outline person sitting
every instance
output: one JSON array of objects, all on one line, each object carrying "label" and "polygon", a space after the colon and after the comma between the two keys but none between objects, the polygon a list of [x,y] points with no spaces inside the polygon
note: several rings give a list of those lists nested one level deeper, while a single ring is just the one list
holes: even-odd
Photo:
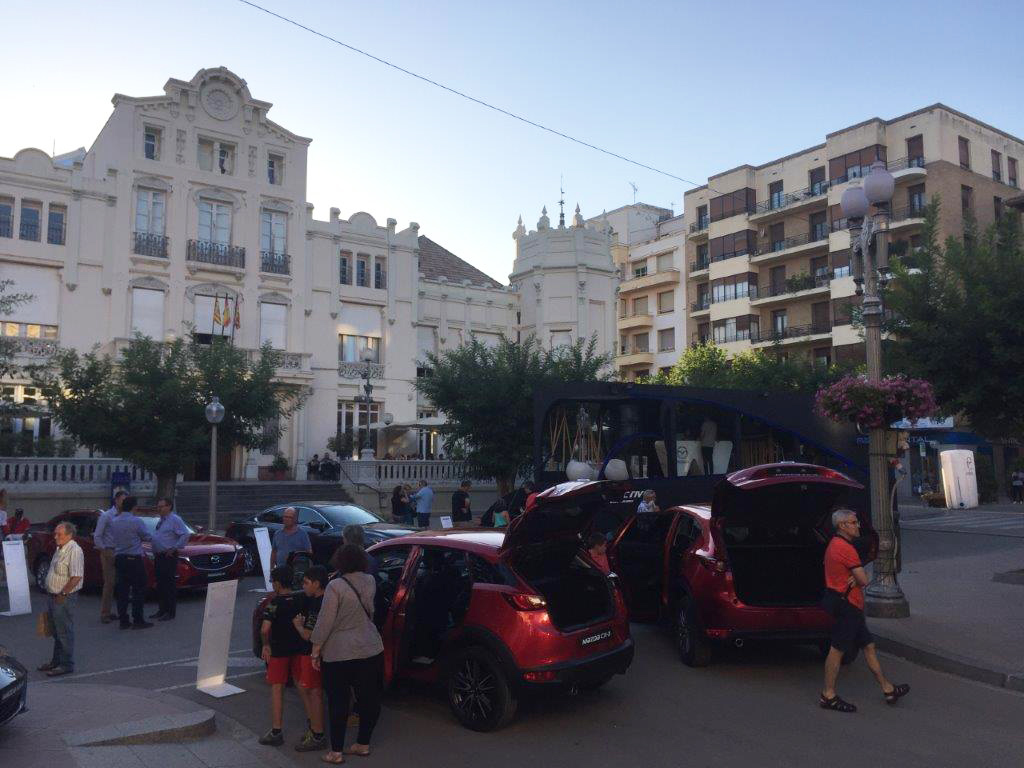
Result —
[{"label": "person sitting", "polygon": [[607,556],[607,541],[604,535],[596,531],[594,531],[589,534],[586,541],[587,551],[589,556],[602,571],[607,574],[611,572],[610,565]]}]

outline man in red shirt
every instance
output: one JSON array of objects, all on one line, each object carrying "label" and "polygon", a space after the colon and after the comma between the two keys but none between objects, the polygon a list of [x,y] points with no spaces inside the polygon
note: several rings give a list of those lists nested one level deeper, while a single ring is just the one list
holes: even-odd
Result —
[{"label": "man in red shirt", "polygon": [[836,533],[827,547],[824,559],[825,582],[827,593],[827,606],[835,619],[831,636],[829,653],[826,659],[824,684],[819,703],[822,708],[843,712],[856,712],[856,706],[845,701],[837,695],[835,687],[841,663],[845,654],[863,649],[866,662],[878,682],[887,703],[892,704],[909,692],[909,685],[894,685],[884,675],[878,660],[873,639],[867,628],[863,611],[864,601],[862,587],[868,584],[869,579],[860,561],[860,557],[852,542],[860,535],[860,524],[856,513],[848,509],[839,509],[832,513],[832,524]]},{"label": "man in red shirt", "polygon": [[14,516],[9,518],[0,530],[3,536],[0,538],[11,535],[24,534],[29,531],[30,525],[28,519],[24,517],[24,511],[20,508],[15,511]]}]

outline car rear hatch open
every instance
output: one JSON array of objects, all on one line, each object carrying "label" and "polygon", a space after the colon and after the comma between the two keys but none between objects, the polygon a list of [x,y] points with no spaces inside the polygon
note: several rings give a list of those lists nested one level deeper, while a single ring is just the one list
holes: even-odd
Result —
[{"label": "car rear hatch open", "polygon": [[711,508],[712,526],[725,550],[738,599],[749,605],[770,606],[814,605],[819,602],[824,585],[823,570],[824,550],[832,533],[830,515],[835,508],[848,507],[856,511],[862,522],[862,533],[873,556],[875,539],[865,508],[864,486],[837,471],[815,465],[784,462],[749,468],[729,475],[716,487]]},{"label": "car rear hatch open", "polygon": [[604,494],[605,482],[578,481],[557,485],[538,494],[532,506],[511,523],[500,550],[502,556],[526,582],[545,598],[552,623],[562,631],[573,631],[611,618],[614,614],[614,599],[610,582],[604,574],[579,556],[582,545],[581,535],[589,530],[594,516],[606,502]]}]

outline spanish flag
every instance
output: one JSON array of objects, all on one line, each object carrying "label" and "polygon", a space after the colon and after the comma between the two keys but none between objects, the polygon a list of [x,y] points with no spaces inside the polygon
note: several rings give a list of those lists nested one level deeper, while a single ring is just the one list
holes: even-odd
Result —
[{"label": "spanish flag", "polygon": [[215,297],[215,302],[213,310],[212,322],[214,329],[219,325],[223,327],[224,323],[222,321],[220,310],[219,297]]}]

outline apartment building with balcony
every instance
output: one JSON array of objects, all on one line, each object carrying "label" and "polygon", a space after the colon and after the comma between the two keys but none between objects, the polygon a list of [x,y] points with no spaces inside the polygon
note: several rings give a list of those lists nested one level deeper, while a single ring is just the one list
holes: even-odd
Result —
[{"label": "apartment building with balcony", "polygon": [[972,216],[983,227],[1002,214],[1005,202],[1019,194],[1019,163],[1024,161],[1024,141],[939,103],[890,120],[874,118],[826,135],[823,143],[758,166],[744,165],[709,177],[707,184],[685,193],[687,287],[691,344],[710,339],[732,353],[745,349],[781,346],[782,354],[806,357],[816,363],[863,360],[863,342],[851,319],[852,308],[859,303],[850,274],[850,237],[839,203],[843,190],[866,174],[874,161],[884,162],[897,181],[889,226],[890,248],[907,254],[919,245],[925,206],[934,195],[940,195],[939,237],[962,236],[965,217]]}]

